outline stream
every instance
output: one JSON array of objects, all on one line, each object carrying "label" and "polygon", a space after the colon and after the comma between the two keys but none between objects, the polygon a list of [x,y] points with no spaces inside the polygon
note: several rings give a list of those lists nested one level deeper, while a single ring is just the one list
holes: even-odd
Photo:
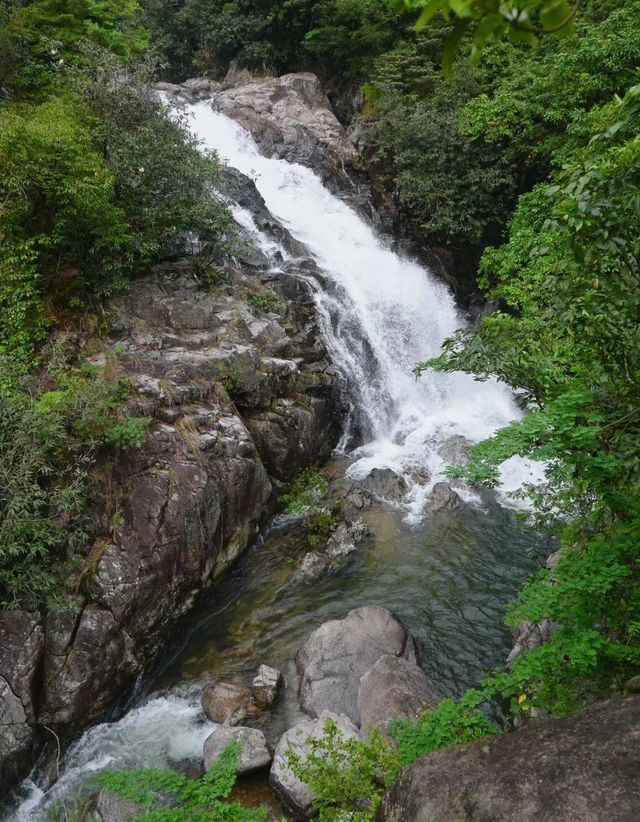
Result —
[{"label": "stream", "polygon": [[[494,382],[478,382],[465,375],[428,373],[416,380],[411,371],[417,363],[439,352],[442,341],[464,322],[447,288],[416,262],[397,256],[359,215],[325,187],[312,169],[261,155],[249,133],[205,102],[190,106],[195,134],[231,165],[252,178],[271,212],[307,249],[332,287],[312,283],[326,348],[344,376],[351,407],[347,428],[331,468],[357,481],[375,468],[390,469],[403,477],[408,492],[400,502],[378,502],[362,514],[374,535],[372,544],[354,553],[338,572],[310,580],[299,573],[297,559],[307,548],[301,523],[280,514],[169,640],[171,647],[147,681],[130,711],[120,720],[91,728],[68,750],[60,765],[60,778],[47,793],[28,780],[5,820],[46,820],[46,808],[66,796],[88,791],[87,778],[97,770],[199,763],[204,740],[214,727],[200,712],[194,683],[211,676],[250,682],[261,662],[284,670],[286,686],[264,731],[272,743],[299,718],[292,658],[308,634],[323,621],[344,616],[349,609],[372,602],[389,608],[404,622],[417,640],[420,664],[443,693],[457,695],[480,681],[484,672],[505,662],[510,637],[503,624],[505,606],[547,552],[518,516],[508,493],[540,478],[541,468],[516,459],[503,466],[499,502],[466,489],[460,492],[470,504],[458,511],[424,518],[424,505],[446,465],[441,446],[454,435],[475,443],[522,415],[509,389]],[[246,802],[269,801],[264,779],[242,784],[240,791]],[[246,229],[254,230],[251,215],[233,210]],[[261,238],[256,228],[256,241],[273,253],[273,239]],[[357,426],[359,447],[352,449],[349,425]]]}]

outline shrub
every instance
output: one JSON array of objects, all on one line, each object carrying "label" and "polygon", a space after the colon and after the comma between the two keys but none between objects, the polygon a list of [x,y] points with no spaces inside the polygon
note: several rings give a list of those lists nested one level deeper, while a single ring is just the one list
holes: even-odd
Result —
[{"label": "shrub", "polygon": [[[150,769],[125,772],[100,772],[93,777],[92,781],[102,788],[117,794],[144,806],[146,812],[135,817],[136,822],[144,820],[155,822],[204,822],[209,819],[218,822],[249,822],[266,819],[267,812],[262,809],[246,809],[236,802],[225,802],[236,782],[236,767],[242,751],[240,742],[234,742],[227,746],[211,769],[197,781],[171,770]],[[172,807],[162,807],[162,797],[168,797],[176,804]]]}]

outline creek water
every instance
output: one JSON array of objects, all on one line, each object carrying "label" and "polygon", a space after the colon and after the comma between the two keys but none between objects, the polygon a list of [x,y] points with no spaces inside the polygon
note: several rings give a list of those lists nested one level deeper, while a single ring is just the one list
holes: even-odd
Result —
[{"label": "creek water", "polygon": [[[411,373],[416,363],[439,353],[441,342],[463,323],[449,291],[418,263],[397,256],[356,212],[326,189],[312,169],[262,156],[248,132],[205,102],[192,106],[193,128],[207,148],[214,148],[228,163],[252,178],[272,213],[307,249],[332,287],[314,286],[318,316],[331,359],[342,370],[362,446],[348,451],[349,430],[343,438],[338,468],[356,480],[375,468],[390,468],[404,477],[409,492],[398,504],[375,504],[364,516],[374,535],[372,544],[355,553],[338,572],[310,580],[300,575],[296,560],[306,549],[301,523],[279,516],[201,605],[189,624],[169,639],[174,646],[123,719],[91,728],[63,757],[60,780],[46,793],[28,781],[5,820],[44,820],[46,808],[71,793],[88,791],[87,780],[96,770],[185,764],[201,760],[203,741],[213,727],[200,712],[189,683],[213,676],[250,681],[261,662],[285,669],[286,689],[264,730],[272,741],[298,718],[292,657],[306,636],[324,620],[341,616],[357,605],[375,603],[392,609],[416,637],[421,665],[444,693],[457,694],[479,682],[484,672],[503,663],[510,642],[503,620],[505,606],[545,552],[510,507],[466,493],[472,504],[455,513],[424,518],[424,503],[446,465],[441,445],[455,434],[477,442],[521,415],[510,391],[495,382],[477,382],[463,375],[427,374],[417,381]],[[510,490],[539,477],[540,468],[514,459],[503,469],[502,503]],[[251,802],[265,799],[264,781],[240,786]],[[252,228],[251,216],[236,208],[234,212],[247,230]],[[274,252],[273,240],[256,236],[265,250]]]}]

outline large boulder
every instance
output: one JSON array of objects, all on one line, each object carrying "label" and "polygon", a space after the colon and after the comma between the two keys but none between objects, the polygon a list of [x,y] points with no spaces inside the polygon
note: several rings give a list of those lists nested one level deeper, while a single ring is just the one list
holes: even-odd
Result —
[{"label": "large boulder", "polygon": [[640,806],[640,695],[615,698],[562,718],[532,722],[514,733],[447,748],[424,756],[403,770],[385,797],[377,815],[378,822],[512,822],[638,822]]},{"label": "large boulder", "polygon": [[272,759],[264,734],[260,730],[247,727],[239,727],[219,726],[205,739],[203,751],[205,770],[209,771],[218,760],[223,751],[233,742],[239,742],[242,747],[242,751],[236,769],[238,775],[252,772],[268,766]]},{"label": "large boulder", "polygon": [[361,480],[361,485],[378,497],[386,500],[397,501],[401,500],[407,494],[409,487],[405,479],[390,468],[374,468],[365,478]]},{"label": "large boulder", "polygon": [[324,710],[316,720],[304,719],[282,736],[274,752],[273,764],[270,773],[270,784],[285,808],[297,819],[308,819],[312,812],[312,804],[313,796],[308,786],[296,777],[289,766],[288,753],[294,754],[303,762],[308,756],[310,750],[306,743],[309,738],[322,738],[327,720],[334,720],[345,739],[359,738],[359,731],[349,718]]},{"label": "large boulder", "polygon": [[344,619],[327,621],[312,633],[296,655],[296,663],[300,678],[300,703],[305,712],[315,717],[325,710],[348,716],[353,722],[360,723],[357,702],[361,678],[383,655],[391,655],[415,662],[416,658],[413,639],[400,622],[387,610],[378,606],[365,606],[350,611]]},{"label": "large boulder", "polygon": [[357,699],[357,707],[363,732],[367,733],[370,728],[375,727],[383,733],[387,732],[390,720],[397,717],[416,718],[426,709],[434,707],[444,698],[435,688],[421,669],[412,661],[392,655],[386,655],[381,657],[361,679]]},{"label": "large boulder", "polygon": [[302,72],[275,78],[252,78],[240,75],[233,78],[233,86],[225,89],[215,95],[215,106],[237,121],[252,134],[264,154],[307,165],[326,177],[330,177],[340,168],[354,164],[358,156],[358,152],[333,112],[318,76],[308,72]]}]

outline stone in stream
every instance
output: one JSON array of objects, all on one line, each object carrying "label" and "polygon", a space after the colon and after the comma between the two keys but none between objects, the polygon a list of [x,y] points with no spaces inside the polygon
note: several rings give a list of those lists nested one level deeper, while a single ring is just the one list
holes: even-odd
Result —
[{"label": "stone in stream", "polygon": [[370,670],[362,676],[358,692],[357,705],[362,730],[366,735],[371,727],[375,727],[383,733],[387,732],[390,720],[397,717],[408,718],[418,718],[425,709],[435,707],[443,698],[420,668],[412,661],[392,655],[381,656]]},{"label": "stone in stream", "polygon": [[260,730],[246,727],[231,727],[222,725],[215,729],[205,740],[203,753],[205,769],[208,772],[218,760],[224,749],[234,742],[239,742],[242,747],[241,755],[235,772],[240,775],[252,772],[268,766],[272,760],[272,756],[267,745],[265,736]]},{"label": "stone in stream", "polygon": [[376,817],[377,822],[539,822],[638,822],[640,813],[640,696],[625,696],[599,703],[564,717],[530,722],[518,731],[447,748],[425,755],[404,769],[386,794]]},{"label": "stone in stream", "polygon": [[302,709],[313,717],[325,710],[348,716],[353,722],[360,723],[357,701],[361,678],[381,657],[389,654],[406,659],[415,663],[416,659],[413,639],[400,622],[386,609],[373,605],[351,610],[344,619],[327,621],[312,633],[296,655],[296,663],[300,678],[299,698]]},{"label": "stone in stream", "polygon": [[456,511],[462,508],[465,504],[461,497],[454,491],[448,483],[444,482],[437,482],[433,488],[425,509],[426,513],[431,515],[443,512],[449,512]]},{"label": "stone in stream", "polygon": [[282,676],[281,671],[263,664],[259,668],[257,674],[252,683],[252,689],[254,700],[259,708],[264,709],[272,705],[277,697],[278,690],[282,682]]},{"label": "stone in stream", "polygon": [[374,468],[361,482],[362,486],[377,496],[387,500],[398,501],[402,499],[408,491],[409,487],[403,477],[398,474],[390,468]]},{"label": "stone in stream", "polygon": [[310,751],[306,743],[308,739],[322,737],[327,720],[334,720],[345,739],[359,738],[358,728],[348,717],[323,710],[317,719],[303,719],[282,736],[275,750],[270,776],[270,784],[285,808],[297,819],[309,819],[312,809],[312,794],[307,785],[297,778],[290,768],[287,753],[291,753],[305,761]]},{"label": "stone in stream", "polygon": [[202,694],[202,707],[205,714],[211,721],[221,724],[234,725],[251,714],[258,713],[258,708],[255,702],[251,688],[241,684],[221,681],[206,688]]}]

